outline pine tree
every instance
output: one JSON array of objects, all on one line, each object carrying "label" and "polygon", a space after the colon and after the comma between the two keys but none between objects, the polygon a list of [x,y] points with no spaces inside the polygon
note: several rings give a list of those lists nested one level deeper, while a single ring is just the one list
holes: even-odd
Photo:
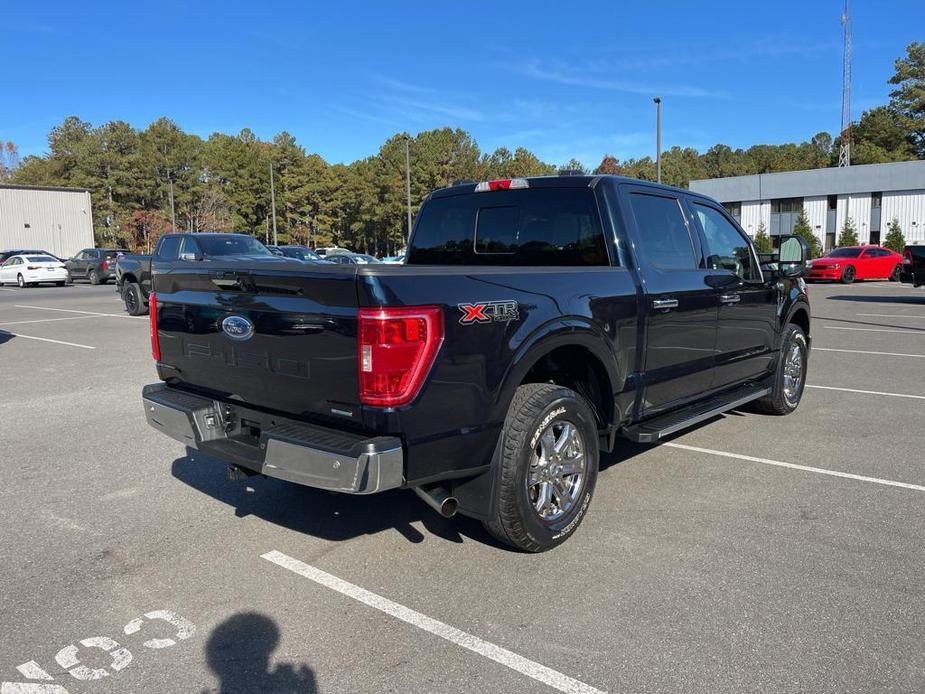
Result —
[{"label": "pine tree", "polygon": [[808,245],[810,250],[810,257],[815,258],[819,256],[821,247],[818,239],[813,233],[804,207],[801,211],[793,230],[793,233],[804,238]]},{"label": "pine tree", "polygon": [[858,241],[857,230],[854,222],[851,217],[847,217],[838,239],[837,246],[842,247],[858,245]]},{"label": "pine tree", "polygon": [[894,217],[889,225],[887,236],[882,246],[901,254],[906,244],[906,241],[900,226],[898,219]]},{"label": "pine tree", "polygon": [[767,233],[766,227],[763,221],[761,221],[758,226],[754,241],[756,247],[759,253],[771,253],[773,249],[771,240]]}]

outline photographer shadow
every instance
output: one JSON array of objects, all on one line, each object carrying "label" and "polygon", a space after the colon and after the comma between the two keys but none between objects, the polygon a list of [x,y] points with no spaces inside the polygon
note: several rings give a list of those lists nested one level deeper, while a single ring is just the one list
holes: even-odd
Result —
[{"label": "photographer shadow", "polygon": [[317,690],[316,678],[311,668],[304,664],[297,666],[285,662],[270,669],[270,658],[280,641],[280,631],[273,619],[254,611],[232,615],[213,630],[206,644],[206,661],[219,680],[219,687],[206,690],[202,694],[249,694],[257,692],[264,694],[314,694]]}]

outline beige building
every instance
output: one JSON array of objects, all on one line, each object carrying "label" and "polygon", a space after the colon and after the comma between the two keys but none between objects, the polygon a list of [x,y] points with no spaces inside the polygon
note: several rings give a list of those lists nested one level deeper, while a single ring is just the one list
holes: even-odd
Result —
[{"label": "beige building", "polygon": [[64,258],[70,257],[82,249],[94,246],[92,211],[89,191],[82,189],[29,186],[0,185],[0,250],[14,249],[43,250]]}]

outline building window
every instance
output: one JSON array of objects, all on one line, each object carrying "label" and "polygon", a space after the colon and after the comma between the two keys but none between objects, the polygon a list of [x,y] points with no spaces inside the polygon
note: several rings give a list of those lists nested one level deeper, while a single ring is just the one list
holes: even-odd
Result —
[{"label": "building window", "polygon": [[827,199],[828,205],[828,210],[836,210],[837,206],[837,195],[828,195]]},{"label": "building window", "polygon": [[785,199],[771,200],[770,231],[770,235],[782,235],[791,234],[803,208],[803,198],[789,198]]},{"label": "building window", "polygon": [[734,219],[741,225],[741,214],[742,202],[728,202],[723,204],[725,208]]}]

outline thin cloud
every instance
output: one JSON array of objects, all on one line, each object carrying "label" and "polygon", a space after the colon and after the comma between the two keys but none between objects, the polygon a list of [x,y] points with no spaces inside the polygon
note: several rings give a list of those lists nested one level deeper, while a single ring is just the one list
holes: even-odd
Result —
[{"label": "thin cloud", "polygon": [[375,73],[373,73],[370,78],[382,86],[398,91],[415,94],[426,94],[433,93],[433,89],[414,84]]},{"label": "thin cloud", "polygon": [[484,114],[479,110],[455,104],[421,98],[409,98],[392,95],[384,95],[380,97],[381,101],[411,110],[418,110],[464,120],[481,121],[485,118]]},{"label": "thin cloud", "polygon": [[546,66],[537,61],[522,64],[516,69],[522,75],[536,79],[568,85],[638,94],[652,95],[656,94],[668,96],[699,98],[728,98],[729,94],[722,91],[711,90],[688,85],[674,85],[655,83],[639,83],[597,76],[591,72],[568,67],[552,67]]}]

